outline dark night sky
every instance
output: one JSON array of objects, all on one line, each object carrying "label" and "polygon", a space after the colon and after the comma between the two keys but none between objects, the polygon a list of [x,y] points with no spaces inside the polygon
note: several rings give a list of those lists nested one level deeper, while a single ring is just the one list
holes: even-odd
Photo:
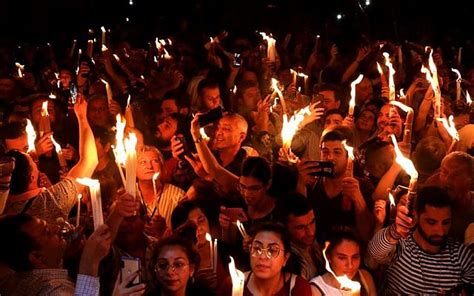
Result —
[{"label": "dark night sky", "polygon": [[[124,23],[125,16],[129,16],[144,40],[151,38],[158,34],[169,35],[175,32],[180,19],[184,17],[190,20],[192,27],[211,33],[221,29],[226,29],[232,32],[247,32],[267,27],[274,31],[283,30],[299,30],[304,25],[308,26],[313,33],[324,31],[324,22],[336,23],[336,13],[344,13],[344,19],[337,25],[348,32],[357,34],[362,30],[370,33],[373,38],[391,38],[401,40],[409,39],[416,40],[426,39],[431,42],[449,38],[451,43],[456,44],[472,38],[474,26],[474,10],[466,9],[467,1],[454,0],[448,1],[438,1],[420,0],[371,0],[371,4],[363,13],[356,0],[332,0],[328,1],[312,0],[183,0],[174,0],[167,2],[160,0],[134,0],[134,6],[130,7],[127,0],[3,0],[0,12],[1,40],[12,39],[35,41],[50,41],[58,38],[69,39],[84,35],[87,27]],[[365,0],[359,2],[364,6]],[[115,5],[112,13],[111,5]]]}]

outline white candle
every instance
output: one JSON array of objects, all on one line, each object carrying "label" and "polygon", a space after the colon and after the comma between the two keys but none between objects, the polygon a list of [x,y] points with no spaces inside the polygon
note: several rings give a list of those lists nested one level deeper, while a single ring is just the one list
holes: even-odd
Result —
[{"label": "white candle", "polygon": [[104,26],[102,26],[101,29],[102,33],[101,36],[102,46],[105,46],[106,42],[106,31]]},{"label": "white candle", "polygon": [[25,119],[27,120],[27,124],[25,130],[27,134],[28,148],[27,153],[36,152],[35,147],[36,133],[32,124],[30,120],[29,119]]},{"label": "white candle", "polygon": [[349,177],[353,177],[353,161],[355,157],[354,158],[353,150],[354,150],[352,146],[347,145],[346,140],[343,140],[342,143],[345,149],[348,153],[347,165],[346,170],[346,176]]},{"label": "white candle", "polygon": [[243,295],[245,279],[245,276],[243,272],[237,269],[236,269],[234,260],[230,255],[229,271],[230,277],[231,275],[232,285],[232,296],[241,296]]},{"label": "white candle", "polygon": [[217,239],[214,239],[213,250],[213,262],[212,260],[213,270],[215,274],[217,270]]},{"label": "white candle", "polygon": [[127,193],[135,197],[136,195],[136,169],[137,159],[136,152],[135,148],[137,143],[137,136],[133,133],[129,133],[128,137],[124,141],[126,153],[125,167],[126,173],[126,180],[125,189]]},{"label": "white candle", "polygon": [[106,80],[102,79],[100,80],[105,84],[107,96],[109,107],[112,102],[113,98],[113,94],[111,88],[109,84]]},{"label": "white candle", "polygon": [[40,137],[41,137],[45,134],[50,132],[51,130],[49,114],[48,109],[48,101],[46,100],[42,103],[41,116],[39,126]]},{"label": "white candle", "polygon": [[462,78],[460,72],[456,69],[452,68],[451,71],[457,74],[456,85],[456,101],[459,102],[461,101],[461,86]]},{"label": "white candle", "polygon": [[157,193],[156,184],[156,180],[157,180],[160,174],[160,172],[158,172],[154,174],[152,178],[153,186],[154,196],[156,199]]},{"label": "white candle", "polygon": [[76,224],[76,228],[79,227],[80,223],[81,207],[81,202],[82,194],[78,194],[77,201],[77,207]]},{"label": "white candle", "polygon": [[206,233],[205,238],[209,243],[210,259],[210,266],[213,270],[214,268],[214,261],[213,263],[214,258],[213,251],[214,253],[213,243],[211,235],[208,233]]},{"label": "white candle", "polygon": [[125,111],[125,118],[128,126],[132,128],[134,128],[135,127],[133,115],[133,111],[132,107],[130,103],[131,99],[131,95],[129,95],[127,101],[127,105]]},{"label": "white candle", "polygon": [[89,187],[93,215],[94,229],[96,230],[100,225],[104,224],[102,208],[100,188],[100,184],[98,180],[94,179],[86,178],[76,178],[76,181],[81,184]]},{"label": "white candle", "polygon": [[246,231],[243,224],[239,221],[241,220],[237,220],[237,227],[243,238],[245,238],[247,235]]}]

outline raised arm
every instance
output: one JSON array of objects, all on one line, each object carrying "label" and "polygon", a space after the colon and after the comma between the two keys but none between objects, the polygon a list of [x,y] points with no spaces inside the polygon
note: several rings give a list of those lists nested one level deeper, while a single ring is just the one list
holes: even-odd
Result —
[{"label": "raised arm", "polygon": [[74,178],[78,178],[91,177],[98,163],[98,159],[94,136],[88,122],[87,117],[87,103],[82,95],[78,95],[77,102],[74,107],[75,112],[78,120],[79,132],[79,160],[77,164],[69,171],[67,177],[74,179]]}]

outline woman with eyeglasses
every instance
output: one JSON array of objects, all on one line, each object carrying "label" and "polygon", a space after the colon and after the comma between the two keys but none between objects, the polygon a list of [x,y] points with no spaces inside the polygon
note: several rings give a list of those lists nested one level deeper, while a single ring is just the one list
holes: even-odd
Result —
[{"label": "woman with eyeglasses", "polygon": [[[338,277],[346,275],[350,280],[359,282],[361,286],[360,295],[363,296],[367,295],[372,296],[377,295],[375,285],[369,272],[360,268],[361,258],[360,242],[356,235],[351,231],[345,230],[340,230],[335,232],[329,242],[326,252],[327,259],[334,274]],[[331,272],[327,272],[321,276],[317,276],[310,281],[312,290],[314,296],[325,295],[346,295],[347,291],[342,289],[340,284]]]},{"label": "woman with eyeglasses", "polygon": [[290,257],[290,237],[286,228],[282,224],[268,223],[263,223],[257,228],[250,246],[250,258],[251,270],[245,274],[244,296],[259,295],[266,295],[287,296],[291,295],[298,296],[308,296],[312,295],[311,288],[308,282],[303,278],[299,276],[285,271],[285,267]]},{"label": "woman with eyeglasses", "polygon": [[174,296],[195,295],[215,295],[209,288],[195,285],[193,279],[195,272],[199,267],[200,259],[199,255],[193,247],[191,242],[183,238],[173,236],[159,242],[155,247],[152,258],[152,264],[158,284],[157,289],[148,295]]}]

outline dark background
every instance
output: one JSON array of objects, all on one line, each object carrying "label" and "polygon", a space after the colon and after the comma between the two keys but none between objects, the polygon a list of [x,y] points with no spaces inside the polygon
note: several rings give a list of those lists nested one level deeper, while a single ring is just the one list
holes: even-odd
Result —
[{"label": "dark background", "polygon": [[[52,42],[77,38],[86,38],[88,27],[97,29],[102,25],[113,29],[125,24],[125,17],[129,17],[132,23],[125,25],[132,29],[135,39],[140,43],[158,36],[169,36],[176,32],[182,19],[189,20],[189,27],[193,30],[199,30],[212,34],[224,28],[233,34],[247,33],[255,30],[268,29],[275,33],[304,30],[315,34],[350,37],[364,32],[372,39],[391,39],[395,41],[412,40],[419,42],[441,43],[443,42],[458,46],[464,45],[473,36],[474,24],[473,8],[467,8],[470,1],[420,0],[371,0],[369,6],[365,7],[365,0],[330,0],[324,1],[312,0],[183,0],[134,0],[134,5],[130,6],[128,0],[1,0],[0,5],[0,41]],[[344,17],[338,21],[335,16],[340,12]]]}]

